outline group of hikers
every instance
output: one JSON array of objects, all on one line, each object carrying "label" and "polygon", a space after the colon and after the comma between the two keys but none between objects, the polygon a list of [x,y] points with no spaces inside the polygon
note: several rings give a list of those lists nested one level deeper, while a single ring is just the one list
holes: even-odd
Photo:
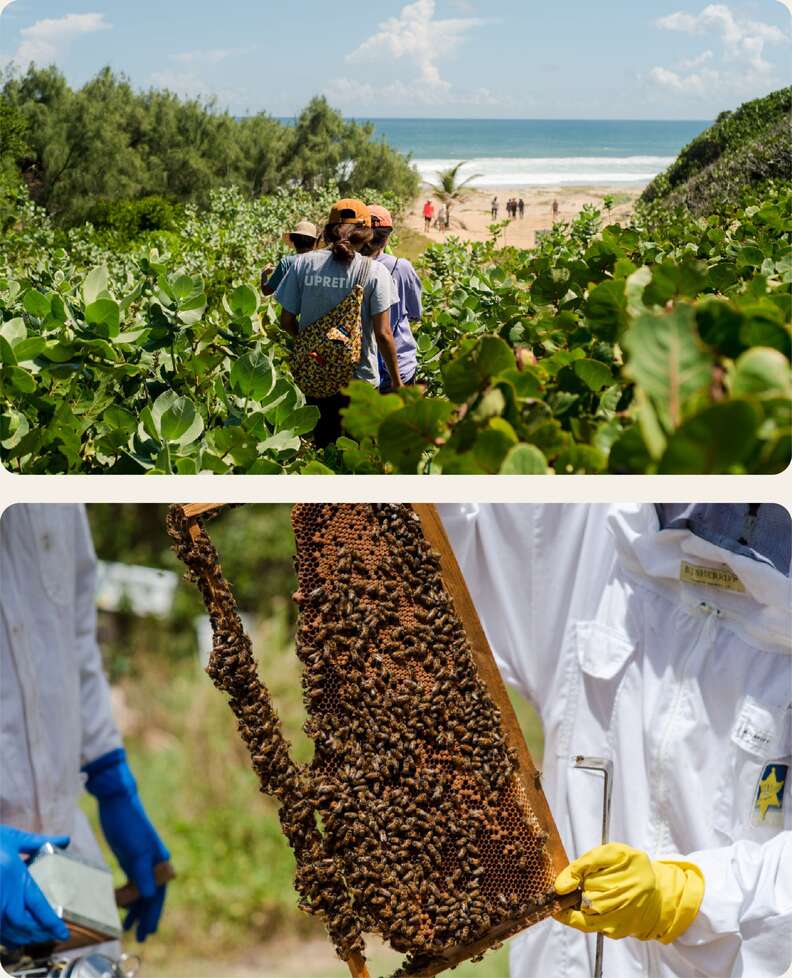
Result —
[{"label": "group of hikers", "polygon": [[334,203],[321,234],[314,224],[304,219],[283,237],[292,250],[273,267],[262,269],[261,290],[281,305],[280,324],[295,339],[291,365],[295,381],[303,391],[309,404],[317,406],[320,416],[313,435],[316,447],[323,448],[335,442],[342,433],[341,411],[350,403],[343,390],[352,379],[364,380],[385,394],[415,383],[417,368],[417,345],[410,325],[419,321],[422,314],[422,286],[411,262],[388,252],[388,243],[394,228],[392,215],[385,207],[350,198]]},{"label": "group of hikers", "polygon": [[[526,205],[523,198],[510,198],[506,204],[507,217],[511,220],[518,218],[516,217],[524,218]],[[498,196],[494,196],[491,202],[491,214],[493,222],[497,221],[500,207]]]},{"label": "group of hikers", "polygon": [[450,212],[448,206],[442,205],[436,210],[432,201],[427,199],[423,206],[424,229],[427,233],[433,226],[436,230],[447,231],[450,227]]}]

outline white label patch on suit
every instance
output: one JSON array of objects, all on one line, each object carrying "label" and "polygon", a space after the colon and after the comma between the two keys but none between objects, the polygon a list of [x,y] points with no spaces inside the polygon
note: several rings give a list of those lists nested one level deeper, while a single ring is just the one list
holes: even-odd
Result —
[{"label": "white label patch on suit", "polygon": [[680,567],[680,580],[691,583],[706,585],[741,593],[746,593],[746,588],[738,577],[727,567],[711,567],[689,563],[683,560]]}]

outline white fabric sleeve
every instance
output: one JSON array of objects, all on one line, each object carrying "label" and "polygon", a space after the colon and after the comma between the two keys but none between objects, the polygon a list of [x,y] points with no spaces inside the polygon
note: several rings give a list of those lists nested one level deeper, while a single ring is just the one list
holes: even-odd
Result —
[{"label": "white fabric sleeve", "polygon": [[699,913],[693,923],[673,945],[697,974],[711,976],[744,976],[752,978],[776,978],[784,973],[792,961],[792,832],[784,831],[766,843],[739,841],[730,846],[693,853],[684,858],[701,867],[705,880],[705,893]]},{"label": "white fabric sleeve", "polygon": [[[540,709],[547,701],[556,682],[570,606],[579,572],[593,576],[603,573],[603,566],[581,567],[584,539],[590,523],[590,507],[573,505],[493,504],[444,504],[437,507],[504,680],[516,688]],[[605,509],[594,517],[605,532]]]},{"label": "white fabric sleeve", "polygon": [[96,635],[97,624],[95,592],[96,588],[96,557],[84,508],[79,507],[75,528],[76,579],[75,584],[75,642],[80,673],[80,700],[82,736],[81,745],[81,765],[88,763],[121,746],[122,739],[113,718],[109,684],[105,674]]}]

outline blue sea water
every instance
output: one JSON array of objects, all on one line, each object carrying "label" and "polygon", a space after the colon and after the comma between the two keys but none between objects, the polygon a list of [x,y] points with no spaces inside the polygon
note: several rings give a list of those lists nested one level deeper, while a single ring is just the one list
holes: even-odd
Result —
[{"label": "blue sea water", "polygon": [[610,120],[551,120],[397,119],[371,119],[377,133],[398,150],[412,155],[413,161],[422,177],[430,181],[441,170],[463,160],[468,161],[462,175],[479,174],[473,184],[482,187],[509,187],[560,184],[646,183],[670,164],[684,146],[709,125],[707,121]]}]

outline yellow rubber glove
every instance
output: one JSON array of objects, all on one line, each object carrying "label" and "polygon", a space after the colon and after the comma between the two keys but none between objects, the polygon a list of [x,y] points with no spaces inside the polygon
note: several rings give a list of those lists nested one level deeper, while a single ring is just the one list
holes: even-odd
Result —
[{"label": "yellow rubber glove", "polygon": [[642,940],[655,940],[665,944],[671,943],[684,933],[697,915],[704,893],[704,877],[698,866],[679,860],[651,860],[647,854],[620,843],[611,843],[592,850],[566,867],[558,876],[554,887],[559,894],[570,893],[582,887],[581,910],[565,910],[555,915],[558,921],[585,932],[601,932],[610,938],[619,939],[629,936]]}]

